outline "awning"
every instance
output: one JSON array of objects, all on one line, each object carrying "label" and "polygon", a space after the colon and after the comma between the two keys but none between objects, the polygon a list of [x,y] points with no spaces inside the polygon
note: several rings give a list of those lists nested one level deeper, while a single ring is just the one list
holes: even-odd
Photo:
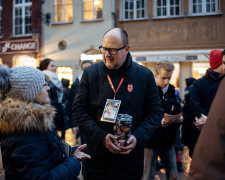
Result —
[{"label": "awning", "polygon": [[200,61],[208,61],[209,59],[209,54],[211,50],[209,49],[201,49],[197,50],[183,50],[165,51],[132,51],[130,52],[133,58],[133,60],[137,61],[146,62],[156,62],[164,60],[167,60],[173,62],[177,62]]}]

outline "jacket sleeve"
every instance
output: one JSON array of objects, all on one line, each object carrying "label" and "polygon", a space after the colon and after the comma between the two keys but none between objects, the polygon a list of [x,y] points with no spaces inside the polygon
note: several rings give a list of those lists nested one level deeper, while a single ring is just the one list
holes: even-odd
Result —
[{"label": "jacket sleeve", "polygon": [[[202,101],[202,96],[203,96],[202,94],[204,93],[201,88],[201,81],[197,80],[198,81],[195,81],[191,89],[190,94],[190,104],[191,112],[193,112],[194,117],[200,117],[202,112],[204,115],[204,110],[201,103]],[[205,115],[207,115],[206,113]]]},{"label": "jacket sleeve", "polygon": [[93,149],[95,145],[96,148],[100,143],[102,143],[107,133],[107,132],[100,127],[97,123],[95,119],[90,115],[89,110],[90,98],[90,94],[89,79],[87,74],[85,70],[77,90],[74,102],[72,108],[72,117],[75,122],[76,120],[76,122],[80,129],[85,135],[85,140],[92,144]]},{"label": "jacket sleeve", "polygon": [[160,100],[158,92],[154,78],[152,72],[148,71],[151,73],[148,73],[146,81],[147,85],[147,87],[145,92],[144,111],[144,118],[143,120],[133,134],[136,138],[139,143],[139,144],[143,144],[146,140],[148,140],[159,127],[161,123],[161,121],[163,117],[163,110],[161,106]]},{"label": "jacket sleeve", "polygon": [[42,137],[40,134],[39,138],[34,138],[34,140],[28,142],[24,141],[19,145],[17,145],[13,152],[12,157],[15,160],[14,163],[16,170],[20,174],[23,179],[36,179],[41,180],[52,179],[56,180],[71,179],[71,180],[78,176],[81,168],[80,163],[76,157],[65,158],[62,162],[62,154],[57,151],[50,149],[56,147],[51,147],[44,135]]},{"label": "jacket sleeve", "polygon": [[72,105],[76,94],[77,88],[79,84],[79,80],[77,78],[73,83],[70,90],[68,97],[68,101],[66,106],[67,112],[69,119],[69,128],[72,128],[77,126],[76,122],[72,119]]}]

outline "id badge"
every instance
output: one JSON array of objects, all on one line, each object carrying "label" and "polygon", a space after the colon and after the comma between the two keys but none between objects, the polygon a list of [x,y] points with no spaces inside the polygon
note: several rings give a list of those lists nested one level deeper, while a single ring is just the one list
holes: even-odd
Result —
[{"label": "id badge", "polygon": [[115,123],[119,109],[121,102],[121,100],[119,100],[107,99],[104,109],[101,119],[101,121],[107,121],[105,122]]}]

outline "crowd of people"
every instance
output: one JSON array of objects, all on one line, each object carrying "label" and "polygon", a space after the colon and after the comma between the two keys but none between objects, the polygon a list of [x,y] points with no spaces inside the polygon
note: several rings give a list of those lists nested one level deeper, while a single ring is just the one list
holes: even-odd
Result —
[{"label": "crowd of people", "polygon": [[[173,180],[178,179],[178,173],[183,171],[181,156],[184,144],[189,148],[189,155],[193,158],[188,179],[225,179],[225,145],[224,107],[225,97],[224,93],[225,83],[224,77],[225,71],[225,50],[212,50],[209,55],[209,61],[210,67],[202,78],[196,80],[191,77],[186,79],[185,97],[182,103],[175,92],[175,88],[170,82],[175,66],[170,62],[165,60],[156,63],[154,72],[145,67],[138,64],[132,60],[128,38],[128,34],[123,29],[114,28],[107,31],[103,36],[101,45],[99,49],[103,57],[103,61],[95,64],[88,60],[81,63],[81,72],[70,87],[70,82],[66,78],[60,81],[56,73],[56,62],[51,59],[43,59],[37,69],[29,67],[18,67],[10,68],[0,65],[0,137],[3,166],[5,170],[5,179],[77,179],[82,167],[82,175],[85,180],[154,180],[157,170],[163,167],[166,171],[166,180]],[[72,147],[65,142],[65,131],[71,127],[75,138],[80,137],[82,146]],[[124,143],[119,145],[115,143],[122,136],[129,131]],[[118,136],[115,132],[115,124],[121,125],[122,134]],[[132,118],[127,131],[127,124],[128,120],[120,119],[118,115]],[[61,137],[57,134],[60,130]]]}]

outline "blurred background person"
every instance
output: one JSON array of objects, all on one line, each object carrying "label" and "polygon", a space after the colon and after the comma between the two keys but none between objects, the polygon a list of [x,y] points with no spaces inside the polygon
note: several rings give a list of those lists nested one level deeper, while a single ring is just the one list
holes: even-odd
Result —
[{"label": "blurred background person", "polygon": [[[205,123],[197,142],[196,146],[194,150],[193,157],[189,173],[188,180],[203,180],[201,179],[208,180],[220,180],[225,179],[225,109],[224,111],[225,103],[225,80],[224,77],[220,84],[218,91],[210,109],[206,123]],[[225,59],[222,60],[225,62]]]},{"label": "blurred background person", "polygon": [[191,106],[190,105],[192,114],[193,112],[193,117],[195,118],[194,122],[195,126],[193,126],[194,130],[192,131],[197,131],[191,140],[192,144],[189,150],[190,150],[190,155],[192,156],[193,151],[199,135],[202,128],[207,119],[207,116],[212,102],[216,94],[218,86],[219,86],[220,82],[224,75],[225,71],[225,62],[222,61],[222,51],[220,50],[212,50],[209,55],[209,59],[210,67],[211,68],[207,69],[206,73],[203,77],[199,79],[194,82],[190,92]]},{"label": "blurred background person", "polygon": [[[177,171],[176,157],[175,148],[175,142],[178,128],[180,125],[180,118],[175,121],[170,120],[164,117],[161,122],[161,126],[154,134],[145,147],[145,161],[150,161],[150,166],[145,162],[146,168],[150,168],[150,171],[146,169],[146,172],[151,172],[148,174],[144,174],[143,180],[155,179],[157,159],[158,155],[159,156],[163,164],[166,171],[166,179],[177,179],[178,174]],[[154,73],[156,84],[158,88],[158,92],[161,100],[161,103],[165,113],[172,115],[176,115],[181,113],[181,109],[180,104],[177,97],[175,93],[175,87],[169,83],[171,79],[174,69],[174,65],[168,61],[161,61],[156,64],[155,69],[155,73]],[[147,152],[151,150],[153,147],[153,154],[152,159],[146,156]]]},{"label": "blurred background person", "polygon": [[64,139],[65,139],[65,135],[66,129],[71,128],[71,118],[69,116],[69,107],[70,109],[69,105],[70,91],[69,84],[70,86],[70,80],[68,79],[62,78],[61,83],[62,81],[63,91],[63,97],[62,102],[64,113],[64,130],[63,128],[61,138]]},{"label": "blurred background person", "polygon": [[182,110],[183,114],[182,132],[182,140],[183,144],[189,148],[189,150],[192,146],[192,136],[197,136],[195,135],[199,133],[198,132],[197,128],[193,128],[193,126],[196,126],[192,123],[194,122],[194,117],[192,111],[191,113],[190,97],[190,93],[191,89],[193,86],[193,84],[196,79],[192,77],[190,77],[185,79],[186,85],[184,96],[183,106]]},{"label": "blurred background person", "polygon": [[[79,83],[82,77],[83,73],[85,69],[92,65],[92,62],[88,60],[84,60],[83,62],[82,60],[81,67],[81,71],[73,83],[71,87],[70,93],[69,102],[68,106],[70,107],[69,114],[70,119],[72,116],[72,106],[76,93]],[[78,139],[80,137],[81,144],[85,143],[84,142],[84,137],[82,133],[79,129],[75,122],[71,122],[70,126],[74,127],[76,127],[72,129],[74,134],[76,134],[76,139]]]},{"label": "blurred background person", "polygon": [[[45,75],[46,80],[50,88],[49,92],[49,96],[51,101],[51,105],[53,105],[56,109],[56,115],[54,119],[54,122],[57,130],[59,131],[63,131],[68,128],[68,125],[65,119],[64,118],[64,112],[62,104],[63,96],[63,87],[61,82],[58,78],[58,76],[56,73],[56,64],[53,60],[49,59],[45,59],[41,61],[40,64],[39,68]],[[64,137],[65,136],[61,137],[64,138]]]}]

